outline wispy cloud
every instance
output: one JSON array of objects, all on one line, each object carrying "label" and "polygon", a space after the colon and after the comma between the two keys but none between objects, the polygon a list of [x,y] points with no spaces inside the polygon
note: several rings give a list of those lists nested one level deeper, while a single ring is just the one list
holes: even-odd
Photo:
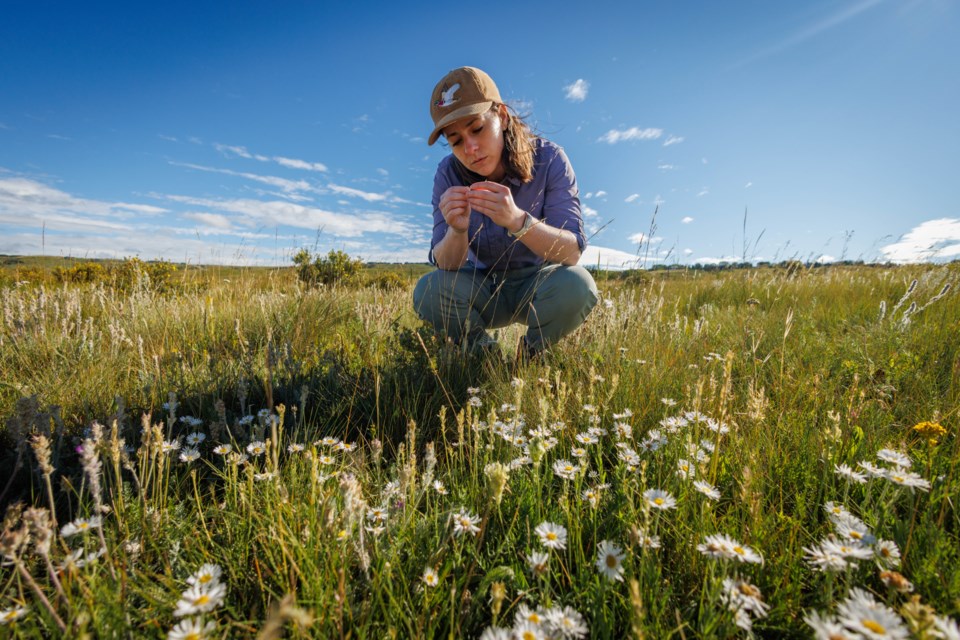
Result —
[{"label": "wispy cloud", "polygon": [[598,211],[588,206],[584,205],[582,207],[582,213],[585,218],[592,218],[598,216]]},{"label": "wispy cloud", "polygon": [[880,249],[885,260],[898,263],[908,263],[950,259],[960,257],[960,219],[942,218],[924,222],[910,230],[896,242],[885,246]]},{"label": "wispy cloud", "polygon": [[189,163],[185,163],[170,161],[171,165],[202,171],[234,176],[268,185],[277,188],[286,193],[306,192],[315,191],[315,187],[308,182],[301,180],[291,180],[275,176],[267,176],[245,172],[239,172],[231,170],[211,167]]},{"label": "wispy cloud", "polygon": [[369,192],[330,183],[326,186],[334,193],[350,197],[360,198],[369,202],[378,202],[386,200],[388,196],[384,194]]},{"label": "wispy cloud", "polygon": [[587,98],[589,87],[589,83],[583,79],[579,79],[574,82],[564,87],[565,95],[566,99],[572,102],[582,102]]},{"label": "wispy cloud", "polygon": [[675,136],[671,134],[663,144],[664,147],[672,146],[673,145],[678,144],[684,141],[684,137]]},{"label": "wispy cloud", "polygon": [[598,142],[606,142],[609,144],[614,144],[620,142],[634,140],[648,140],[660,138],[663,134],[663,130],[658,128],[645,128],[632,127],[622,130],[612,129],[598,139]]},{"label": "wispy cloud", "polygon": [[216,150],[227,156],[235,156],[246,159],[251,159],[263,162],[273,162],[285,167],[294,169],[320,172],[324,172],[328,171],[328,167],[322,163],[284,157],[282,156],[267,156],[250,152],[246,147],[241,146],[226,145],[214,142],[213,146]]},{"label": "wispy cloud", "polygon": [[231,219],[248,226],[288,227],[315,230],[321,229],[326,233],[339,237],[358,237],[368,233],[382,233],[401,236],[412,236],[417,232],[413,226],[401,219],[383,212],[367,211],[352,213],[342,213],[285,201],[264,201],[244,198],[224,199],[195,198],[189,196],[169,195],[166,199],[195,207],[203,207],[216,213],[229,214]]},{"label": "wispy cloud", "polygon": [[862,0],[861,2],[845,8],[811,25],[807,26],[778,42],[759,51],[732,65],[730,69],[735,69],[756,61],[782,52],[797,46],[823,33],[839,26],[881,3],[884,0]]},{"label": "wispy cloud", "polygon": [[[22,177],[0,179],[0,214],[7,223],[20,226],[31,220],[54,219],[64,221],[77,220],[91,216],[98,218],[130,219],[134,214],[154,215],[164,213],[167,209],[150,205],[119,202],[110,202],[76,197],[42,183]],[[109,226],[114,223],[87,220],[87,223],[96,226]]]},{"label": "wispy cloud", "polygon": [[273,159],[276,163],[289,168],[312,171],[319,172],[324,172],[328,171],[327,166],[321,163],[304,161],[305,160],[294,159],[278,156],[274,156]]},{"label": "wispy cloud", "polygon": [[688,216],[686,216],[681,219],[681,223],[684,224],[689,224],[693,222],[695,218]]},{"label": "wispy cloud", "polygon": [[631,203],[636,201],[640,198],[639,194],[635,193],[634,193],[625,198],[624,202],[627,203]]}]

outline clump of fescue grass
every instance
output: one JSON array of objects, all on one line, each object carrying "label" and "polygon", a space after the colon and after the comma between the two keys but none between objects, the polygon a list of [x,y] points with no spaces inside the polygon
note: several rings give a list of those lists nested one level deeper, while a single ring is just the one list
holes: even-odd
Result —
[{"label": "clump of fescue grass", "polygon": [[[592,637],[728,637],[739,634],[801,635],[831,623],[857,633],[855,612],[867,606],[891,635],[910,625],[917,636],[950,623],[960,594],[957,495],[958,307],[951,268],[671,273],[638,285],[603,282],[603,300],[583,328],[552,349],[543,363],[520,368],[474,360],[416,325],[405,291],[214,288],[207,298],[116,294],[105,289],[5,292],[0,358],[16,372],[3,398],[19,482],[34,487],[35,509],[9,511],[0,549],[14,571],[0,584],[0,616],[13,636],[92,635],[274,637],[283,630],[294,637],[476,637],[491,626],[559,637],[588,629]],[[88,429],[60,427],[60,414]],[[37,395],[13,411],[16,394]],[[506,347],[517,338],[513,330],[500,333]]]}]

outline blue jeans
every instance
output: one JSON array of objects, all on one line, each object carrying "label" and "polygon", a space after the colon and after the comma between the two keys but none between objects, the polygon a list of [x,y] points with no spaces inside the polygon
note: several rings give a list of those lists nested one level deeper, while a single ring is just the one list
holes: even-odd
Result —
[{"label": "blue jeans", "polygon": [[456,271],[436,270],[425,275],[418,281],[413,294],[414,309],[422,319],[458,343],[465,339],[471,343],[484,340],[487,329],[504,327],[517,322],[527,325],[526,342],[528,348],[538,351],[550,346],[579,327],[598,301],[597,287],[590,273],[584,267],[545,264],[502,272],[476,269],[468,265]]}]

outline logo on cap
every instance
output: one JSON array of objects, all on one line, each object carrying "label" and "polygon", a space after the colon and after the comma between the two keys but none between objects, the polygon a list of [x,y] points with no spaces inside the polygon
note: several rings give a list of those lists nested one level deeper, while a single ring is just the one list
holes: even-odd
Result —
[{"label": "logo on cap", "polygon": [[453,96],[460,87],[460,83],[456,83],[448,89],[442,90],[441,97],[434,103],[438,107],[446,107],[458,101]]}]

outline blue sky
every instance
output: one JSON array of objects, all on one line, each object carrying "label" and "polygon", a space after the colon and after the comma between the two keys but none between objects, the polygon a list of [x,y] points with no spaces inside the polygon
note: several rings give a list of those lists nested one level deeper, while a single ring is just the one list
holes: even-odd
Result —
[{"label": "blue sky", "polygon": [[960,4],[952,0],[815,0],[798,3],[751,1],[483,3],[460,5],[425,2],[249,2],[81,3],[5,2],[0,27],[0,253],[157,258],[194,263],[287,264],[297,248],[340,249],[367,260],[425,262],[432,223],[430,200],[434,169],[448,149],[428,145],[430,91],[449,69],[466,64],[483,68],[537,131],[564,147],[577,173],[591,244],[584,261],[595,265],[708,263],[729,260],[951,260],[960,257],[960,122]]}]

